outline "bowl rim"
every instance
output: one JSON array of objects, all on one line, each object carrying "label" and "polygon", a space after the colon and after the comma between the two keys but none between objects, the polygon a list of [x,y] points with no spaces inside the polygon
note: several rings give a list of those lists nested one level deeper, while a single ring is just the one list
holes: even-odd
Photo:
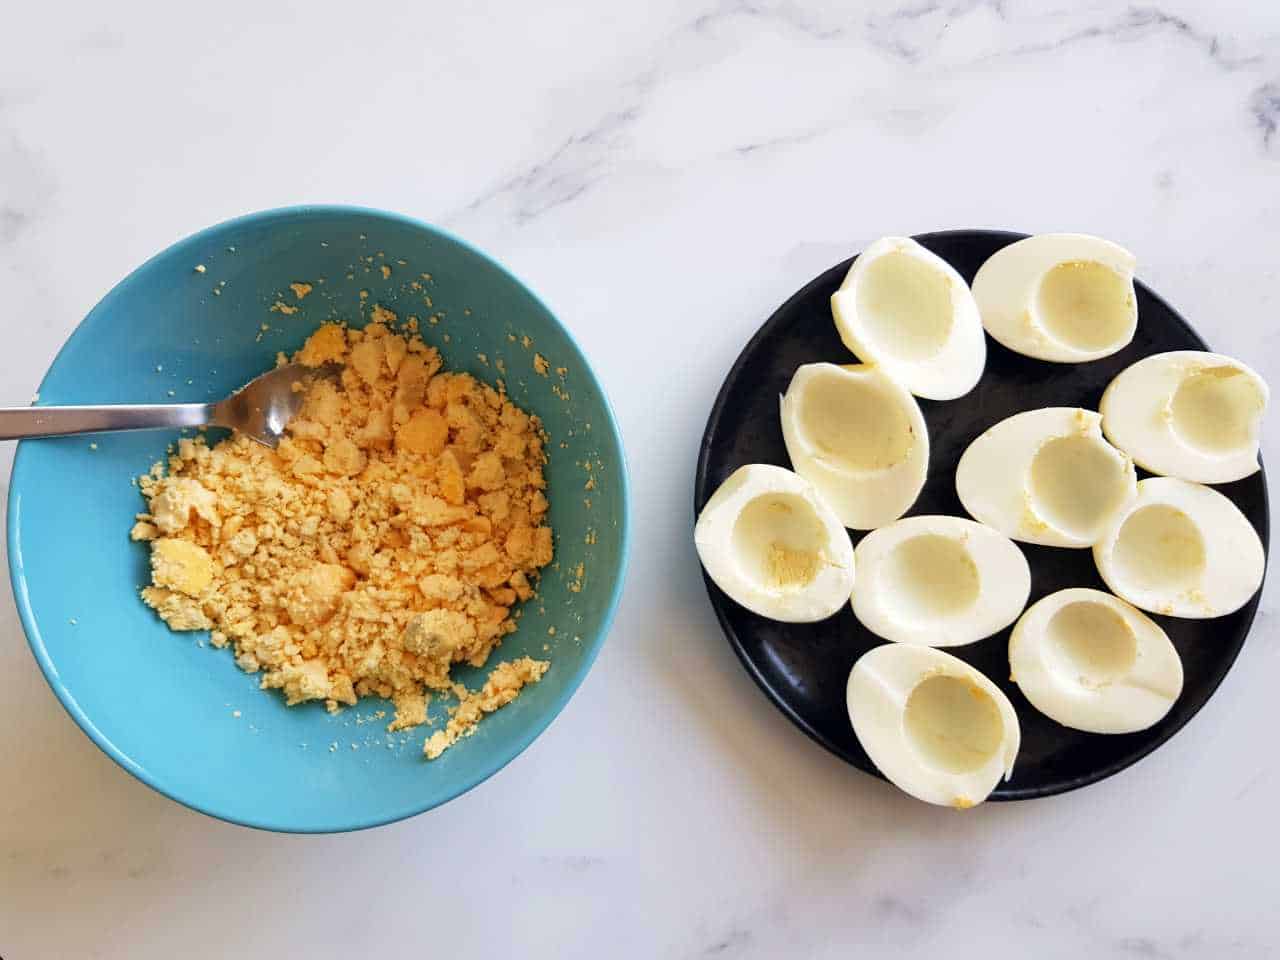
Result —
[{"label": "bowl rim", "polygon": [[27,641],[45,679],[67,713],[99,749],[137,779],[163,795],[195,811],[229,823],[270,832],[316,834],[352,832],[395,823],[443,805],[483,783],[517,757],[560,715],[591,669],[611,629],[624,591],[630,560],[631,510],[629,469],[622,433],[610,400],[584,350],[569,329],[532,288],[492,256],[447,229],[410,216],[376,208],[343,204],[303,204],[260,210],[221,221],[190,234],[162,248],[115,283],[78,322],[51,361],[38,389],[42,391],[50,372],[91,317],[120,290],[161,259],[204,242],[218,232],[263,221],[304,218],[316,215],[359,216],[408,226],[459,246],[505,277],[542,309],[582,359],[588,382],[599,395],[610,432],[618,448],[620,467],[618,474],[621,507],[619,563],[600,628],[584,647],[584,654],[568,681],[546,711],[525,728],[503,749],[495,750],[475,775],[466,777],[441,796],[425,802],[413,801],[383,814],[361,817],[339,817],[301,827],[275,818],[237,815],[219,804],[166,784],[121,750],[96,726],[62,682],[46,646],[30,602],[18,531],[22,504],[22,479],[28,445],[39,441],[20,441],[14,454],[7,497],[6,524],[9,575],[14,600]]}]

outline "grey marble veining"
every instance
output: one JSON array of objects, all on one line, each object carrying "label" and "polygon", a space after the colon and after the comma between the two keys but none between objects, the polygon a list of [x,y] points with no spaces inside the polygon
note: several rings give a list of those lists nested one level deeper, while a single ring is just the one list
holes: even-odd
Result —
[{"label": "grey marble veining", "polygon": [[[1141,277],[1177,306],[1217,349],[1242,357],[1280,385],[1280,5],[1242,0],[1072,3],[1044,0],[892,0],[872,3],[718,0],[525,5],[506,0],[361,9],[231,0],[201,13],[140,3],[22,6],[0,31],[0,280],[8,339],[0,357],[0,398],[26,399],[69,330],[110,286],[157,249],[202,226],[249,210],[311,200],[368,203],[442,223],[491,251],[534,286],[572,327],[610,391],[628,444],[636,502],[632,573],[616,627],[592,674],[560,718],[522,757],[462,801],[371,834],[316,838],[265,835],[210,821],[152,793],[103,757],[61,712],[29,655],[9,599],[0,606],[0,957],[340,955],[426,949],[453,956],[754,958],[855,956],[1243,960],[1280,952],[1280,831],[1274,678],[1280,675],[1274,578],[1240,661],[1206,709],[1167,746],[1122,775],[1070,796],[955,814],[918,805],[825,755],[767,705],[719,636],[689,541],[689,498],[697,440],[723,374],[755,327],[796,288],[880,235],[966,226],[1093,231],[1135,251]],[[1271,417],[1263,449],[1280,451],[1280,417]]]}]

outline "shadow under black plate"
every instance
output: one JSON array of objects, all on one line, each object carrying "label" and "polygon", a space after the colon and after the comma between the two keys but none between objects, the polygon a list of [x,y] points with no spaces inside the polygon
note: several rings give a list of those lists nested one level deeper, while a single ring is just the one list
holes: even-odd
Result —
[{"label": "shadow under black plate", "polygon": [[[1023,739],[1012,778],[995,789],[991,799],[1026,799],[1056,794],[1088,785],[1126,768],[1169,739],[1203,706],[1221,682],[1240,651],[1258,606],[1257,594],[1240,612],[1213,620],[1186,620],[1155,616],[1181,655],[1186,676],[1183,693],[1164,720],[1146,731],[1124,735],[1087,734],[1063,727],[1034,710],[1009,679],[1007,648],[1010,628],[975,644],[946,650],[975,666],[1006,691],[1019,715]],[[1107,384],[1117,373],[1144,356],[1167,351],[1209,349],[1178,313],[1141,283],[1136,283],[1139,323],[1134,341],[1118,354],[1086,364],[1066,365],[1038,361],[1011,352],[987,337],[988,357],[982,381],[969,395],[949,402],[920,401],[932,444],[927,484],[908,515],[939,514],[966,516],[955,492],[954,471],[962,451],[984,430],[1014,413],[1041,407],[1073,405],[1095,410]],[[726,378],[709,417],[699,455],[695,483],[695,511],[735,469],[749,462],[791,466],[780,429],[778,400],[799,365],[814,362],[857,363],[838,338],[828,302],[849,269],[851,259],[823,273],[781,306],[748,343]],[[830,619],[816,624],[785,624],[758,617],[733,602],[706,577],[710,599],[728,639],[750,673],[775,704],[813,739],[858,768],[879,775],[853,734],[845,705],[845,683],[852,665],[863,652],[884,642],[859,625],[848,605]],[[1021,544],[1033,571],[1030,603],[1067,586],[1106,589],[1094,566],[1092,552]],[[957,230],[920,235],[914,239],[953,265],[969,283],[988,256],[1025,235],[998,231]],[[1217,488],[1242,510],[1267,544],[1270,525],[1264,472]],[[850,532],[855,545],[863,534]]]}]

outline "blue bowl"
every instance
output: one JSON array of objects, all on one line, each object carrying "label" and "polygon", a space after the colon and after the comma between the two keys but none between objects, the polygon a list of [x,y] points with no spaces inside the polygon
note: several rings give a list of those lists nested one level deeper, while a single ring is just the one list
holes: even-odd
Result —
[{"label": "blue bowl", "polygon": [[[137,597],[149,574],[146,545],[129,542],[128,530],[145,503],[131,480],[162,458],[177,432],[147,432],[26,441],[17,450],[8,505],[8,547],[14,594],[32,650],[52,688],[73,718],[100,748],[143,782],[195,809],[226,820],[265,829],[302,832],[346,831],[380,825],[430,809],[481,783],[520,753],[558,714],[583,679],[603,642],[621,594],[627,557],[628,493],[622,442],[603,390],[571,336],[539,299],[497,263],[455,237],[415,220],[372,210],[324,206],[267,211],[222,223],[177,243],[134,271],[96,306],[67,341],[40,387],[39,404],[202,401],[224,395],[271,366],[277,351],[293,351],[324,319],[363,324],[374,302],[420,318],[424,339],[440,349],[447,365],[492,383],[502,377],[514,401],[541,417],[551,437],[547,479],[557,559],[492,662],[526,654],[552,660],[549,673],[436,761],[425,762],[420,747],[431,726],[389,735],[390,704],[372,698],[332,716],[317,702],[290,708],[198,633],[172,633]],[[314,292],[298,302],[287,285],[310,281]],[[466,669],[457,676],[474,689],[487,671]],[[438,726],[450,701],[435,699],[430,713]],[[535,353],[551,362],[548,376],[534,370]]]}]

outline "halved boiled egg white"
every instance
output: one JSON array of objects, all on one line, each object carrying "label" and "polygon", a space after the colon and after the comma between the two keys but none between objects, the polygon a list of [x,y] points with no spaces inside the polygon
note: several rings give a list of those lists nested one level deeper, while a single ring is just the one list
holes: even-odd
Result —
[{"label": "halved boiled egg white", "polygon": [[1110,594],[1089,588],[1070,588],[1046,596],[1026,611],[1013,631],[1009,646],[1010,673],[1024,695],[1037,710],[1064,726],[1092,733],[1119,734],[1147,729],[1165,716],[1183,688],[1183,669],[1179,655],[1163,629],[1139,610]]},{"label": "halved boiled egg white", "polygon": [[832,616],[848,599],[854,583],[854,560],[851,540],[840,522],[807,481],[788,470],[774,465],[753,464],[740,467],[721,485],[704,506],[695,525],[695,545],[707,574],[733,600],[760,616],[784,622],[813,622]]},{"label": "halved boiled egg white", "polygon": [[1104,431],[1108,439],[1150,472],[1202,483],[1224,483],[1247,477],[1260,469],[1258,458],[1260,424],[1269,399],[1269,388],[1258,374],[1236,359],[1208,352],[1178,351],[1148,356],[1125,369],[1110,383],[1100,402]]},{"label": "halved boiled egg white", "polygon": [[985,800],[1001,779],[1010,777],[1020,743],[1020,729],[1015,710],[1003,692],[971,665],[938,649],[889,643],[866,652],[854,665],[847,684],[847,706],[855,734],[875,766],[897,787],[925,802],[965,809]]},{"label": "halved boiled egg white", "polygon": [[929,445],[926,425],[916,399],[901,385],[874,365],[838,366],[827,362],[799,366],[781,402],[781,422],[785,446],[796,472],[812,483],[846,528],[871,529],[899,518],[911,507],[923,486],[928,470]]},{"label": "halved boiled egg white", "polygon": [[1025,607],[1030,591],[1030,568],[1022,552],[1011,540],[988,526],[966,519],[948,516],[918,516],[903,519],[865,535],[853,552],[859,577],[852,596],[854,614],[865,627],[886,640],[939,647],[969,644],[995,633],[1014,622]]},{"label": "halved boiled egg white", "polygon": [[1103,439],[1100,414],[1079,408],[1056,407],[1026,411],[1001,420],[974,440],[961,456],[956,473],[956,488],[962,504],[973,517],[1016,540],[1042,545],[1077,548],[1088,547],[1098,540],[1110,519],[1135,490],[1136,476],[1132,462]]},{"label": "halved boiled egg white", "polygon": [[1243,607],[1261,586],[1265,564],[1264,550],[1257,531],[1230,499],[1210,487],[1173,478],[1155,477],[1138,482],[1136,494],[1116,513],[1093,548],[1096,567],[1111,591],[1139,608],[1164,615],[1196,619],[1223,616]]},{"label": "halved boiled egg white", "polygon": [[1111,355],[1130,343],[1136,330],[1137,310],[1133,281],[1135,258],[1125,249],[1109,241],[1085,234],[1042,234],[1014,242],[993,254],[978,271],[971,288],[987,332],[997,341],[1014,351],[1037,359],[1066,363],[1085,362]]},{"label": "halved boiled egg white", "polygon": [[831,302],[836,328],[844,344],[863,361],[878,365],[915,395],[936,400],[952,399],[968,393],[978,382],[985,366],[986,345],[977,305],[967,284],[951,265],[910,238],[888,236],[873,243],[858,256]]}]

